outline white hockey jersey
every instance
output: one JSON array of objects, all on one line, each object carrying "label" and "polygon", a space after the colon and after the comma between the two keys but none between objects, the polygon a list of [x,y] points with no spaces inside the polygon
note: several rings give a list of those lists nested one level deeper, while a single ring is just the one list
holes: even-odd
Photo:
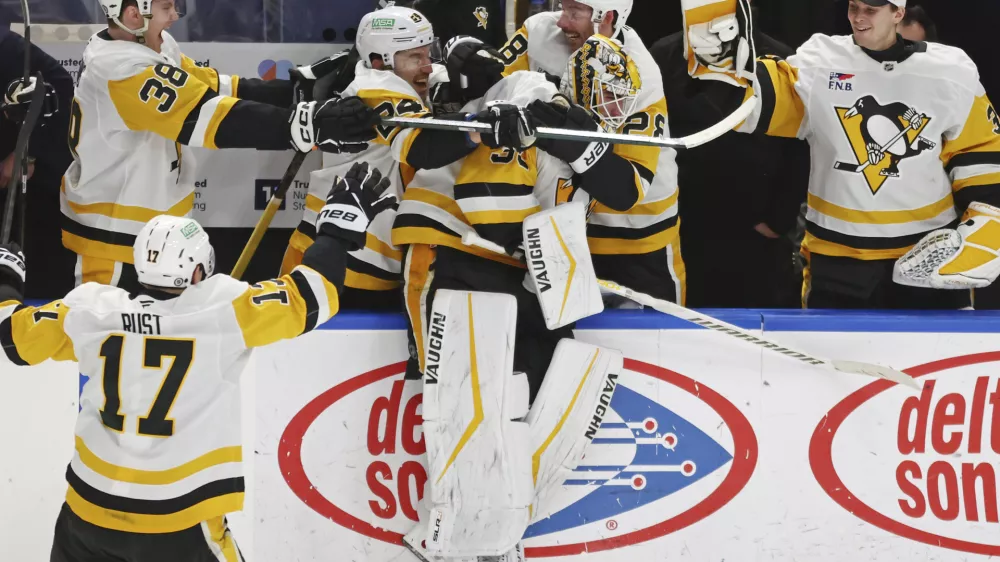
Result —
[{"label": "white hockey jersey", "polygon": [[[364,152],[356,154],[324,154],[323,169],[311,173],[309,188],[302,220],[291,237],[282,266],[282,273],[290,270],[301,262],[302,255],[315,239],[315,222],[336,177],[345,175],[354,163],[364,160],[391,180],[390,190],[400,198],[407,183],[414,173],[413,169],[400,162],[405,162],[405,154],[417,130],[379,126],[377,130],[377,137]],[[348,254],[345,287],[378,291],[392,290],[401,286],[401,251],[391,243],[391,227],[395,213],[388,209],[374,219],[368,230],[366,247]],[[342,97],[357,96],[385,117],[397,116],[418,117],[431,114],[410,84],[390,71],[369,69],[359,62],[355,72],[355,78],[342,93]]]},{"label": "white hockey jersey", "polygon": [[808,197],[807,230],[803,251],[866,260],[897,259],[930,231],[955,224],[972,201],[1000,204],[1000,120],[981,86],[976,66],[962,50],[934,43],[900,43],[877,60],[855,44],[852,37],[815,35],[787,60],[769,58],[758,61],[758,85],[762,103],[740,129],[808,140],[811,147],[812,167]]},{"label": "white hockey jersey", "polygon": [[[506,247],[521,240],[522,221],[528,216],[568,200],[579,200],[589,204],[589,195],[573,187],[573,173],[568,164],[533,147],[521,152],[504,148],[494,149],[481,145],[466,157],[445,167],[417,171],[405,190],[392,230],[392,242],[397,245],[421,244],[447,246],[464,252],[522,268],[523,263],[505,254],[500,254],[461,243],[463,234],[473,232],[489,240]],[[542,74],[535,72],[515,72],[493,86],[483,97],[465,106],[463,112],[477,113],[491,100],[501,100],[522,106],[539,99],[549,101],[558,91]]]},{"label": "white hockey jersey", "polygon": [[[615,145],[615,152],[632,163],[638,170],[641,199],[630,211],[618,212],[600,204],[596,205],[588,225],[588,240],[592,254],[644,254],[663,249],[677,240],[679,233],[677,210],[678,195],[676,153],[673,149]],[[565,74],[572,51],[557,24],[561,12],[544,12],[528,18],[500,51],[506,65],[505,75],[521,70],[543,71],[558,76]],[[669,137],[667,102],[664,95],[662,77],[658,66],[635,31],[626,26],[617,38],[638,67],[641,80],[641,87],[636,107],[641,108],[619,129],[619,133],[656,137]]]},{"label": "white hockey jersey", "polygon": [[63,245],[78,254],[131,264],[134,237],[148,220],[160,214],[185,216],[193,209],[194,189],[189,152],[182,148],[182,144],[213,148],[219,124],[236,102],[237,79],[197,65],[182,53],[173,38],[164,30],[161,54],[139,43],[111,39],[106,30],[92,36],[83,54],[83,68],[73,103],[69,138],[74,160],[65,174],[61,197]]},{"label": "white hockey jersey", "polygon": [[183,530],[226,513],[242,510],[244,495],[240,420],[240,378],[251,349],[306,333],[338,312],[338,290],[316,271],[301,265],[288,276],[251,286],[224,275],[216,275],[172,298],[168,295],[134,295],[116,287],[87,283],[71,291],[65,298],[35,309],[13,301],[0,303],[0,364],[33,365],[49,359],[79,362],[80,373],[89,378],[83,389],[75,432],[75,453],[67,471],[67,504],[81,519],[104,528],[139,533],[165,533]]}]

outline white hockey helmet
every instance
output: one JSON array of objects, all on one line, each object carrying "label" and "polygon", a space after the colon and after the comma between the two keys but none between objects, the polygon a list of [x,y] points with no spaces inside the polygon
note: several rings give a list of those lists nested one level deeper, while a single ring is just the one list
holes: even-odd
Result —
[{"label": "white hockey helmet", "polygon": [[107,17],[124,30],[140,38],[140,40],[148,29],[149,22],[152,18],[152,8],[153,0],[135,0],[139,11],[143,18],[143,26],[139,29],[131,29],[124,25],[119,19],[124,6],[125,0],[99,0],[100,5]]},{"label": "white hockey helmet", "polygon": [[160,215],[150,220],[141,230],[133,247],[134,264],[139,282],[149,286],[165,288],[185,288],[191,286],[193,276],[199,265],[204,269],[204,278],[210,277],[214,273],[215,255],[207,234],[197,221],[190,218],[165,215]]},{"label": "white hockey helmet", "polygon": [[633,7],[633,0],[576,0],[581,4],[587,5],[593,9],[592,21],[594,24],[594,32],[599,34],[599,25],[607,13],[611,11],[617,12],[617,19],[615,20],[613,36],[617,36],[620,31],[624,27]]},{"label": "white hockey helmet", "polygon": [[642,84],[637,66],[621,44],[600,34],[589,37],[582,47],[572,54],[561,82],[560,91],[574,103],[587,109],[598,119],[604,131],[615,133],[635,112]]},{"label": "white hockey helmet", "polygon": [[380,56],[387,68],[392,68],[395,53],[436,43],[433,28],[426,16],[413,9],[391,5],[385,8],[366,14],[359,24],[356,42],[356,46],[366,67],[371,68],[372,55]]}]

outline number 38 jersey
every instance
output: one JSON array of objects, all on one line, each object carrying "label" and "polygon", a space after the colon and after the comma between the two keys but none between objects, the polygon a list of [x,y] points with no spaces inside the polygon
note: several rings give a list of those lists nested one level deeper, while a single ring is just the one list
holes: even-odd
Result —
[{"label": "number 38 jersey", "polygon": [[10,300],[0,305],[0,364],[33,365],[49,359],[79,362],[80,372],[89,379],[83,389],[75,432],[75,453],[67,471],[67,505],[82,519],[104,528],[141,533],[169,533],[189,528],[206,520],[242,509],[244,495],[240,419],[240,377],[251,349],[308,332],[338,311],[337,289],[316,271],[302,265],[287,276],[252,286],[221,274],[174,295],[163,293],[131,294],[119,288],[90,283],[79,286],[63,299],[35,309]]}]

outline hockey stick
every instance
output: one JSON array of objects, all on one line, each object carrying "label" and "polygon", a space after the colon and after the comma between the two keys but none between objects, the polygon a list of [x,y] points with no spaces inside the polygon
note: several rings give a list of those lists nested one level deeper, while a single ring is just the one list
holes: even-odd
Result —
[{"label": "hockey stick", "polygon": [[304,161],[309,153],[297,152],[288,166],[282,178],[278,187],[274,192],[268,202],[267,206],[257,223],[249,240],[248,241],[230,275],[239,280],[245,272],[260,243],[286,196],[288,191]]},{"label": "hockey stick", "polygon": [[[610,281],[598,279],[598,284],[608,291],[663,313],[781,354],[801,361],[807,364],[846,373],[859,374],[881,378],[919,390],[921,387],[917,380],[902,372],[883,366],[869,363],[819,358],[757,336],[744,329],[686,308],[680,305],[656,298],[633,290]],[[462,244],[478,247],[505,255],[507,251],[501,246],[483,238],[473,231],[468,231],[462,235]]]},{"label": "hockey stick", "polygon": [[[587,142],[606,142],[612,144],[636,145],[680,149],[697,147],[716,139],[736,127],[752,113],[758,103],[756,97],[750,97],[736,111],[715,125],[705,130],[686,137],[678,138],[659,138],[600,132],[588,132],[546,127],[540,127],[536,130],[538,138]],[[473,132],[484,134],[493,134],[493,128],[485,123],[455,121],[430,118],[391,117],[382,119],[382,124],[410,128],[421,128]]]},{"label": "hockey stick", "polygon": [[[41,115],[45,91],[41,72],[35,75],[36,83],[36,89],[32,94],[29,111],[19,131],[15,146],[13,168],[11,177],[6,187],[7,191],[2,226],[0,230],[0,243],[5,244],[10,243],[14,214],[14,208],[17,203],[17,196],[19,185],[21,191],[26,190],[27,178],[27,164],[28,142],[31,134]],[[26,202],[22,196],[21,230],[22,236],[21,243],[23,243],[24,215],[23,210]]]},{"label": "hockey stick", "polygon": [[[847,162],[836,162],[834,166],[835,170],[846,171],[856,173],[860,173],[866,169],[871,165],[871,161],[869,157],[864,163],[855,165]],[[879,148],[880,153],[884,153],[914,128],[911,121],[909,125],[884,145]],[[921,119],[925,118],[925,115],[921,114]]]}]

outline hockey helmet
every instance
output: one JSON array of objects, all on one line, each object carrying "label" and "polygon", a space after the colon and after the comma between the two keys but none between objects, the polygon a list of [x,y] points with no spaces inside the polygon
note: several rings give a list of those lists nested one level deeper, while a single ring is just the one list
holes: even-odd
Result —
[{"label": "hockey helmet", "polygon": [[619,42],[600,35],[594,35],[587,40],[582,47],[572,54],[561,82],[560,92],[574,103],[589,109],[607,132],[616,132],[635,111],[641,86],[641,79],[636,65]]},{"label": "hockey helmet", "polygon": [[611,11],[617,12],[617,18],[614,24],[613,36],[617,36],[620,31],[624,27],[633,7],[633,0],[576,0],[581,4],[591,7],[593,11],[592,20],[594,27],[595,33],[599,33],[599,26],[606,14]]},{"label": "hockey helmet", "polygon": [[359,24],[356,42],[357,49],[365,66],[371,68],[372,55],[380,56],[386,67],[392,68],[395,53],[437,43],[431,23],[424,15],[414,9],[391,5],[383,9],[366,14]]},{"label": "hockey helmet", "polygon": [[141,230],[133,247],[134,264],[139,282],[150,286],[164,288],[185,288],[190,286],[195,272],[199,265],[203,268],[205,279],[214,273],[215,255],[207,234],[198,222],[190,218],[161,215],[150,220]]},{"label": "hockey helmet", "polygon": [[140,38],[141,38],[148,29],[150,20],[152,19],[152,5],[154,0],[136,0],[136,4],[140,13],[143,18],[143,26],[139,29],[130,29],[119,20],[126,0],[99,0],[100,5],[104,12],[107,18],[111,20],[122,29]]}]

